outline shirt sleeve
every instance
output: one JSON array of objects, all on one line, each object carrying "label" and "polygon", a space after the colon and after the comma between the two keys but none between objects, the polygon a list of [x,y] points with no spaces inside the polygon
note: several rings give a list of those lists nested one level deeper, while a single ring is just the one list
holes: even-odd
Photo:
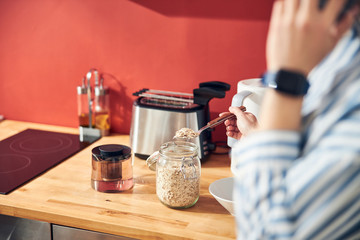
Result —
[{"label": "shirt sleeve", "polygon": [[[232,152],[232,171],[235,176],[234,194],[238,239],[341,239],[349,233],[359,234],[360,224],[360,160],[359,155],[360,129],[353,119],[339,124],[320,141],[315,151],[309,151],[305,156],[300,152],[301,146],[301,137],[299,132],[291,131],[268,131],[256,133],[237,143]],[[339,139],[341,135],[345,139]]]}]

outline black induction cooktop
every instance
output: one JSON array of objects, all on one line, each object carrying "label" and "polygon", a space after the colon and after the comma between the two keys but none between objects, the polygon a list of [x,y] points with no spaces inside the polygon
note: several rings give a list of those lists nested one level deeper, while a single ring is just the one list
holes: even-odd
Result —
[{"label": "black induction cooktop", "polygon": [[49,169],[58,164],[77,152],[88,146],[91,143],[85,142],[80,142],[79,135],[54,132],[31,129],[27,129],[15,135],[0,141],[0,194],[7,194],[32,179]]}]

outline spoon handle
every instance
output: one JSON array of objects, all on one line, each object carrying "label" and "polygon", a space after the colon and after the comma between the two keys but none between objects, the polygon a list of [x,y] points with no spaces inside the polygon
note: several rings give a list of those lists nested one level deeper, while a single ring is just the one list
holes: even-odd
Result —
[{"label": "spoon handle", "polygon": [[[203,131],[209,128],[213,128],[219,125],[225,121],[232,118],[236,117],[233,113],[227,112],[229,113],[225,113],[221,116],[214,119],[209,122],[203,127],[199,129],[197,133],[199,134]],[[243,106],[240,107],[240,108],[243,112],[246,111],[246,108]]]}]

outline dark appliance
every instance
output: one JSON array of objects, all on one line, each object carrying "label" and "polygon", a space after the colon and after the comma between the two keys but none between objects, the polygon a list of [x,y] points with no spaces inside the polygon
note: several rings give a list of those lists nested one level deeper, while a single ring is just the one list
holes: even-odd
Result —
[{"label": "dark appliance", "polygon": [[4,140],[0,141],[0,194],[7,194],[13,190],[27,182],[47,170],[89,145],[89,142],[80,142],[79,135],[54,132],[31,129],[27,129]]}]

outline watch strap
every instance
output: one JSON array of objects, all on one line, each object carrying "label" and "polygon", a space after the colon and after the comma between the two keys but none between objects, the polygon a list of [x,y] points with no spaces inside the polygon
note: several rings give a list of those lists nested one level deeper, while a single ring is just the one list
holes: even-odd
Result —
[{"label": "watch strap", "polygon": [[282,69],[276,72],[268,72],[263,76],[262,81],[263,85],[269,87],[274,88],[276,91],[293,96],[304,96],[307,92],[310,86],[305,75],[299,72],[286,70]]}]

